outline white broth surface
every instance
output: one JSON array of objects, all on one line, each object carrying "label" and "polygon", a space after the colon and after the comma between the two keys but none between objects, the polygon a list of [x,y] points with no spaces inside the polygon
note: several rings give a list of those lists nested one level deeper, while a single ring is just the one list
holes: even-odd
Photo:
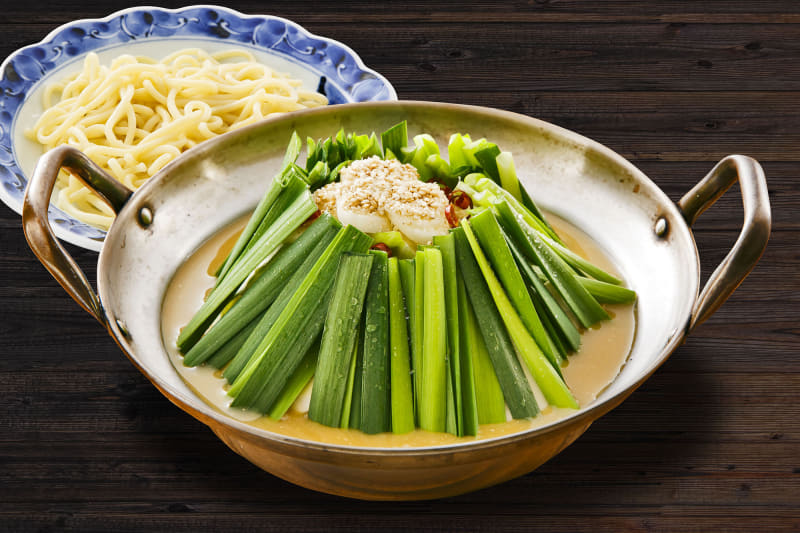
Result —
[{"label": "white broth surface", "polygon": [[[218,370],[208,366],[186,367],[175,343],[179,332],[201,305],[207,291],[213,286],[215,278],[211,274],[224,259],[248,218],[244,218],[217,233],[195,252],[177,271],[166,293],[162,308],[162,331],[163,341],[173,365],[181,376],[200,398],[221,412],[235,419],[272,432],[307,440],[334,444],[369,447],[417,447],[442,445],[501,436],[552,423],[575,411],[569,409],[545,407],[536,418],[481,425],[477,437],[458,437],[444,433],[435,433],[419,430],[400,435],[390,434],[367,435],[358,430],[331,428],[309,420],[306,415],[291,409],[280,421],[249,411],[230,407],[231,397],[227,396],[228,383]],[[581,350],[570,356],[562,371],[565,380],[581,407],[586,407],[615,379],[630,353],[635,329],[634,304],[604,306],[613,318],[583,332]],[[616,275],[618,270],[592,240],[577,228],[550,213],[548,220],[568,247],[602,268]]]}]

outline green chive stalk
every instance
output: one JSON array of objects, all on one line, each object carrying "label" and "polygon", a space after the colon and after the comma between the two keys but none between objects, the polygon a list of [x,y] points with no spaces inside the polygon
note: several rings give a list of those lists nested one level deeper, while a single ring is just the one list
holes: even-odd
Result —
[{"label": "green chive stalk", "polygon": [[359,328],[373,256],[368,254],[343,254],[340,259],[324,326],[318,362],[308,415],[310,419],[325,425],[338,427],[342,425],[346,394],[348,385],[352,391],[352,378],[353,356],[359,336]]},{"label": "green chive stalk", "polygon": [[396,256],[388,259],[389,307],[389,343],[391,352],[390,361],[390,384],[392,432],[398,434],[407,433],[415,429],[409,345],[403,290],[401,280],[399,263]]},{"label": "green chive stalk", "polygon": [[447,371],[446,365],[447,333],[442,255],[439,249],[432,246],[424,249],[424,264],[423,285],[424,289],[423,306],[424,321],[422,355],[422,373],[421,394],[419,398],[419,424],[422,429],[434,432],[445,432],[446,414],[446,397]]},{"label": "green chive stalk", "polygon": [[540,389],[549,403],[558,407],[568,407],[577,409],[578,405],[562,378],[547,359],[527,330],[508,297],[503,290],[502,285],[495,275],[468,222],[464,220],[461,225],[483,276],[486,281],[493,299],[506,326],[515,347],[523,359]]}]

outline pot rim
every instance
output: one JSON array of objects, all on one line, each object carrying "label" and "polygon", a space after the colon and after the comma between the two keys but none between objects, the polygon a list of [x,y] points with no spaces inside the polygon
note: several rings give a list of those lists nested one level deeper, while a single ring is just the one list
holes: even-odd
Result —
[{"label": "pot rim", "polygon": [[[593,421],[619,405],[624,399],[640,386],[662,365],[685,338],[687,329],[683,327],[671,333],[668,341],[635,381],[612,396],[554,422],[544,425],[501,436],[448,444],[402,448],[368,447],[324,443],[290,436],[259,428],[232,418],[218,411],[197,395],[190,396],[177,389],[160,376],[151,374],[140,364],[123,331],[103,306],[103,312],[109,332],[132,363],[173,403],[207,425],[218,424],[245,434],[252,438],[269,440],[280,444],[323,452],[382,457],[406,457],[435,455],[444,452],[489,449],[513,444],[569,426]],[[628,160],[603,144],[575,132],[542,120],[514,112],[479,106],[438,102],[402,100],[396,101],[354,103],[297,111],[287,115],[269,118],[209,140],[189,150],[145,183],[131,198],[116,217],[125,224],[114,221],[106,238],[113,239],[115,234],[124,231],[123,227],[135,221],[136,212],[145,205],[145,200],[171,170],[193,159],[201,158],[232,137],[245,136],[252,131],[271,123],[287,122],[287,126],[308,116],[319,114],[344,112],[354,107],[395,108],[414,107],[448,109],[484,115],[516,122],[525,122],[577,147],[588,148],[602,157],[626,169],[638,184],[647,186],[651,195],[658,197],[661,207],[669,211],[670,219],[681,222],[679,227],[671,227],[670,231],[682,231],[687,233],[692,244],[695,270],[694,286],[689,288],[693,297],[687,300],[681,315],[681,323],[688,326],[699,292],[700,259],[691,229],[677,205],[646,175]],[[108,262],[109,247],[103,247],[98,259],[97,272],[97,291],[102,305],[106,289],[101,276]]]}]

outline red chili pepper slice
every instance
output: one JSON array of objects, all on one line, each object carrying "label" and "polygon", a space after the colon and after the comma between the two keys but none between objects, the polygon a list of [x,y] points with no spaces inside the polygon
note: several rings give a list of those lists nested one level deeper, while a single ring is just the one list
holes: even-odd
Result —
[{"label": "red chili pepper slice", "polygon": [[371,249],[383,251],[383,252],[387,253],[389,257],[392,257],[392,253],[391,248],[390,248],[384,243],[378,242],[380,243],[375,243],[371,248]]},{"label": "red chili pepper slice", "polygon": [[458,226],[459,221],[452,204],[448,204],[445,210],[445,215],[446,219],[450,226],[454,228]]},{"label": "red chili pepper slice", "polygon": [[449,197],[450,202],[457,207],[461,209],[468,209],[472,207],[472,201],[470,196],[466,192],[459,190],[455,190]]}]

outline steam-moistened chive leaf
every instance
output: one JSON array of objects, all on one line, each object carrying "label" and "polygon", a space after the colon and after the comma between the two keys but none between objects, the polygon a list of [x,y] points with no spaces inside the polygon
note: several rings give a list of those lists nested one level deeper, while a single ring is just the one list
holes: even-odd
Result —
[{"label": "steam-moistened chive leaf", "polygon": [[613,284],[589,278],[579,277],[578,280],[590,294],[592,294],[599,303],[615,304],[628,303],[635,301],[636,297],[636,292],[630,289]]},{"label": "steam-moistened chive leaf", "polygon": [[[251,359],[261,342],[268,333],[318,260],[328,248],[340,229],[332,235],[326,233],[305,256],[302,263],[292,274],[272,304],[261,317],[253,330],[223,373],[229,383],[233,383]],[[337,223],[337,227],[341,229],[341,225]]]},{"label": "steam-moistened chive leaf", "polygon": [[374,258],[368,286],[364,314],[363,367],[361,389],[361,421],[360,430],[369,434],[391,431],[390,372],[389,332],[389,297],[388,256],[385,252],[370,250]]},{"label": "steam-moistened chive leaf", "polygon": [[609,319],[608,314],[580,283],[572,270],[542,239],[532,228],[515,216],[507,202],[501,202],[496,205],[503,227],[518,246],[520,250],[530,260],[534,261],[544,272],[549,280],[583,327],[589,327],[600,321]]},{"label": "steam-moistened chive leaf", "polygon": [[460,279],[459,288],[459,308],[462,354],[462,387],[464,402],[464,435],[477,435],[478,424],[500,423],[506,420],[505,403],[502,390],[481,333],[476,316],[468,298],[464,282]]},{"label": "steam-moistened chive leaf", "polygon": [[445,431],[446,413],[446,396],[447,370],[446,366],[447,332],[442,256],[437,247],[428,247],[424,251],[423,285],[424,289],[423,306],[424,324],[423,322],[422,373],[421,393],[418,398],[419,406],[419,424],[422,429],[435,432]]},{"label": "steam-moistened chive leaf", "polygon": [[447,330],[447,356],[449,375],[449,382],[452,389],[448,397],[448,419],[449,411],[453,412],[455,423],[455,434],[462,435],[461,429],[463,425],[463,413],[461,383],[459,322],[458,305],[458,276],[455,249],[455,240],[452,234],[440,236],[435,236],[433,240],[435,246],[439,247],[442,256]]},{"label": "steam-moistened chive leaf", "polygon": [[521,274],[516,264],[492,210],[487,210],[469,219],[470,223],[480,244],[490,261],[494,271],[500,279],[503,287],[526,328],[556,370],[560,373],[561,357],[556,347],[544,327],[537,313]]},{"label": "steam-moistened chive leaf", "polygon": [[298,346],[309,339],[313,341],[322,329],[325,313],[325,307],[336,272],[340,256],[346,252],[366,252],[372,241],[370,237],[351,226],[347,226],[339,232],[294,293],[254,353],[247,365],[232,384],[228,394],[236,399],[231,404],[236,407],[252,407],[255,403],[268,409],[300,361],[305,350],[299,351]]},{"label": "steam-moistened chive leaf", "polygon": [[381,134],[381,142],[384,153],[390,152],[398,159],[401,157],[402,151],[407,145],[408,142],[407,121],[402,121]]},{"label": "steam-moistened chive leaf", "polygon": [[515,347],[523,359],[539,387],[549,403],[558,407],[578,408],[578,404],[561,377],[541,351],[519,317],[486,258],[468,222],[464,219],[461,226],[467,239],[494,301]]},{"label": "steam-moistened chive leaf", "polygon": [[442,181],[449,186],[456,185],[457,181],[448,162],[442,158],[439,154],[431,154],[424,160],[424,165],[431,177]]},{"label": "steam-moistened chive leaf", "polygon": [[264,312],[269,305],[274,301],[289,279],[312,249],[322,241],[327,245],[341,226],[334,218],[327,214],[323,214],[310,225],[293,243],[283,246],[255,276],[242,291],[241,296],[197,342],[185,355],[184,366],[193,366],[203,363],[228,344],[229,340],[242,328]]},{"label": "steam-moistened chive leaf", "polygon": [[[493,378],[497,395],[494,400],[499,399],[500,412],[505,417],[504,403],[501,391],[484,346],[483,349],[489,369],[476,367],[474,361],[477,349],[474,345],[478,339],[482,342],[476,321],[468,300],[463,280],[459,277],[457,281],[459,355],[461,422],[459,426],[460,435],[477,436],[479,421],[478,397],[476,390],[476,381]],[[476,369],[484,374],[476,376]]]},{"label": "steam-moistened chive leaf", "polygon": [[308,415],[310,419],[328,426],[339,427],[342,423],[345,396],[352,364],[352,360],[359,336],[359,327],[373,256],[368,254],[342,254],[339,264],[326,317]]},{"label": "steam-moistened chive leaf", "polygon": [[277,420],[283,417],[288,410],[294,403],[313,377],[317,362],[319,347],[319,342],[315,342],[306,352],[299,365],[286,384],[276,400],[268,415],[272,419]]},{"label": "steam-moistened chive leaf", "polygon": [[249,251],[241,256],[222,281],[215,286],[202,306],[182,330],[177,340],[178,347],[184,353],[189,350],[211,324],[223,306],[247,277],[288,238],[317,208],[309,192],[305,190],[295,201],[288,206]]},{"label": "steam-moistened chive leaf", "polygon": [[415,428],[409,345],[404,297],[400,271],[400,265],[397,258],[393,257],[388,259],[389,305],[389,317],[390,373],[391,417],[392,432],[398,434],[410,432]]},{"label": "steam-moistened chive leaf", "polygon": [[459,271],[463,279],[472,308],[481,310],[476,315],[479,329],[503,393],[505,403],[508,407],[514,419],[534,417],[539,411],[535,398],[524,372],[519,362],[513,345],[484,278],[481,272],[463,228],[459,227],[451,231],[456,240],[456,249]]},{"label": "steam-moistened chive leaf", "polygon": [[[559,338],[565,341],[570,351],[577,351],[581,342],[580,333],[564,310],[560,306],[545,285],[544,281],[536,274],[523,253],[519,250],[514,239],[504,234],[517,263],[527,282],[532,288],[531,295],[537,310],[545,311],[553,326],[558,328]],[[556,336],[551,334],[551,339],[555,340]],[[540,317],[545,315],[540,313]]]}]

